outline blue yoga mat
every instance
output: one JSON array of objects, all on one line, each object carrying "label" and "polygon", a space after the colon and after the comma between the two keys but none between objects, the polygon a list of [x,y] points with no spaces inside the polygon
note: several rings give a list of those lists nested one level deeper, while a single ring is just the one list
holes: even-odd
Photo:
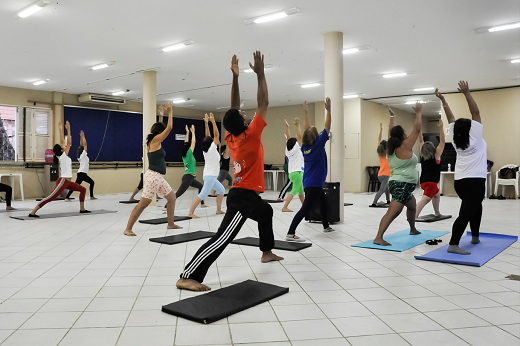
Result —
[{"label": "blue yoga mat", "polygon": [[450,232],[444,231],[439,231],[419,230],[422,233],[418,235],[409,235],[410,229],[406,229],[398,232],[386,235],[383,238],[388,242],[392,244],[391,246],[384,246],[373,244],[373,240],[374,239],[357,244],[351,246],[358,247],[394,251],[401,252],[414,247],[423,243],[428,240],[438,238]]},{"label": "blue yoga mat", "polygon": [[426,260],[439,262],[450,263],[480,267],[496,256],[518,240],[518,236],[513,236],[488,233],[479,233],[480,243],[478,244],[471,244],[471,232],[467,232],[466,236],[461,238],[459,246],[465,250],[472,253],[469,255],[462,255],[450,253],[447,252],[448,244],[442,247],[432,251],[422,256],[415,256],[416,259],[421,260]]}]

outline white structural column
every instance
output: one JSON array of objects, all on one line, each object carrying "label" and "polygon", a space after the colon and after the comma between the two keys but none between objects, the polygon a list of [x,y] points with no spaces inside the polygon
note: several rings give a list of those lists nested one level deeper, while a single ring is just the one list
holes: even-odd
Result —
[{"label": "white structural column", "polygon": [[344,154],[345,150],[344,143],[344,114],[343,91],[343,32],[329,32],[324,34],[324,47],[325,97],[330,97],[331,101],[331,113],[332,117],[331,134],[331,146],[329,160],[329,181],[340,183],[340,219],[342,223],[344,219],[344,197],[343,193],[344,187]]},{"label": "white structural column", "polygon": [[[152,126],[156,121],[156,112],[157,108],[156,101],[157,73],[156,71],[145,71],[143,74],[143,164],[144,172],[146,172],[148,165],[147,151],[146,142],[146,138],[149,133]],[[155,195],[151,204],[152,206],[156,205],[156,200]]]}]

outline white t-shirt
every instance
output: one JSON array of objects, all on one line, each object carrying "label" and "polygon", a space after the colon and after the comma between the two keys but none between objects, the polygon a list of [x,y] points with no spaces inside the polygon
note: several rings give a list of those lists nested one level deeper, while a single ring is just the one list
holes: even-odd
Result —
[{"label": "white t-shirt", "polygon": [[218,148],[214,142],[212,142],[210,147],[207,152],[203,152],[205,163],[204,171],[203,172],[203,176],[218,176],[220,169],[220,155],[218,151]]},{"label": "white t-shirt", "polygon": [[72,162],[70,157],[68,156],[63,152],[61,156],[59,156],[59,161],[61,174],[61,178],[72,178]]},{"label": "white t-shirt", "polygon": [[[455,170],[455,180],[460,180],[466,178],[487,178],[487,145],[482,136],[483,125],[476,121],[472,120],[469,134],[470,138],[469,143],[469,147],[464,150],[458,149],[453,141],[453,145],[457,154]],[[449,124],[449,134],[454,138],[454,122]]]},{"label": "white t-shirt", "polygon": [[289,174],[293,172],[300,171],[304,171],[304,160],[302,152],[298,142],[296,142],[293,148],[289,151],[286,146],[285,150],[285,154],[288,158],[289,161],[288,166],[288,172]]},{"label": "white t-shirt", "polygon": [[83,151],[78,159],[80,166],[78,170],[78,173],[88,173],[89,169],[89,159],[86,151],[84,149]]}]

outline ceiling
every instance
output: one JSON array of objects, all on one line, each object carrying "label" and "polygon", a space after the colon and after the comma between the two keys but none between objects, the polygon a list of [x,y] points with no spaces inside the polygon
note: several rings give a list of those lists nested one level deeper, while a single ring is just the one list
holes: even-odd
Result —
[{"label": "ceiling", "polygon": [[[274,66],[266,71],[271,106],[279,106],[318,101],[324,98],[324,86],[306,89],[299,87],[304,83],[324,81],[323,34],[330,31],[343,31],[345,48],[368,45],[371,49],[344,56],[344,94],[360,93],[366,98],[413,94],[412,88],[437,86],[443,91],[455,91],[458,79],[467,79],[471,88],[488,88],[520,84],[520,64],[511,64],[503,61],[520,57],[520,29],[492,33],[476,34],[474,29],[520,21],[520,4],[518,0],[444,0],[436,1],[420,0],[364,1],[266,0],[259,2],[233,0],[207,1],[169,1],[165,0],[135,1],[121,0],[55,1],[36,14],[25,19],[14,18],[15,14],[34,0],[1,0],[0,5],[0,29],[2,33],[2,53],[0,57],[0,85],[80,94],[85,92],[108,93],[119,90],[129,89],[126,99],[142,98],[142,75],[134,72],[158,67],[158,102],[180,98],[190,98],[189,104],[198,109],[209,110],[229,106],[231,74],[229,68],[232,54],[237,54],[242,68],[251,60],[253,51],[259,49],[265,54],[266,63]],[[302,13],[264,24],[244,25],[243,20],[296,6]],[[245,108],[256,106],[256,79],[254,74],[241,74],[240,85]],[[177,51],[158,53],[160,47],[191,39],[194,44]],[[384,80],[380,74],[401,71],[412,73],[405,77]],[[114,66],[93,72],[88,67],[108,61],[115,61]],[[31,83],[40,79],[50,79],[47,84],[35,87]]]}]

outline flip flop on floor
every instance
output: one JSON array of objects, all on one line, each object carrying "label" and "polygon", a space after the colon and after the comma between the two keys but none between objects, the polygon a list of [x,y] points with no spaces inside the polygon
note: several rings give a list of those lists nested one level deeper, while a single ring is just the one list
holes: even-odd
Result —
[{"label": "flip flop on floor", "polygon": [[437,245],[437,242],[434,240],[427,240],[425,243],[428,245]]}]

